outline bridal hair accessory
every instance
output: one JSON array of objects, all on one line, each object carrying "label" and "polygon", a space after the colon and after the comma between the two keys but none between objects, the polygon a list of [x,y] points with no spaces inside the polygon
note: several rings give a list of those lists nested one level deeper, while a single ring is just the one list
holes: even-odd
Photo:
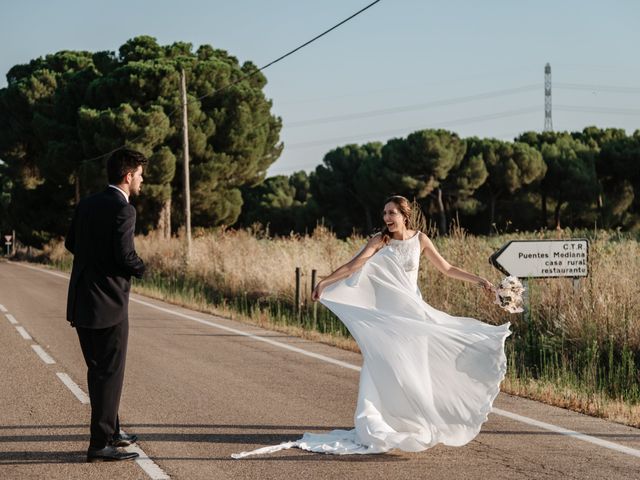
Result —
[{"label": "bridal hair accessory", "polygon": [[518,278],[514,276],[508,276],[502,280],[498,286],[494,290],[496,298],[494,303],[510,313],[518,313],[523,312],[523,300],[522,296],[525,290],[522,284]]}]

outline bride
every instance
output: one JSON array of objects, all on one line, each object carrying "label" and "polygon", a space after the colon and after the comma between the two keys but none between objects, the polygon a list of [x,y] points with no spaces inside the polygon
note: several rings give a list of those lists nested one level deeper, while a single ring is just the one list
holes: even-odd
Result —
[{"label": "bride", "polygon": [[312,295],[340,318],[355,339],[362,353],[363,361],[360,377],[358,401],[354,417],[355,428],[351,430],[336,430],[323,434],[306,433],[298,440],[233,455],[235,459],[295,447],[309,451],[336,454],[366,454],[381,453],[396,449],[412,452],[422,451],[440,443],[452,446],[463,446],[474,438],[487,418],[506,371],[505,340],[510,333],[509,323],[493,326],[471,318],[453,316],[432,307],[423,300],[417,285],[419,261],[422,254],[444,275],[475,284],[491,293],[494,287],[488,280],[451,265],[440,255],[427,235],[415,229],[412,220],[415,216],[408,199],[394,195],[385,202],[383,216],[386,228],[371,239],[353,259],[319,282]]}]

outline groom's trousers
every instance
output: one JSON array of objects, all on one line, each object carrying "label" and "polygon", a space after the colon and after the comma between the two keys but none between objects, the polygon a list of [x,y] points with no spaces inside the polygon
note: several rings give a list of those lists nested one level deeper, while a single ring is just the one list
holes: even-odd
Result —
[{"label": "groom's trousers", "polygon": [[126,319],[116,325],[107,328],[95,329],[76,327],[82,351],[88,370],[87,378],[91,406],[90,447],[95,448],[103,448],[112,440],[114,433],[119,433],[118,411],[123,384],[129,329],[128,320]]}]

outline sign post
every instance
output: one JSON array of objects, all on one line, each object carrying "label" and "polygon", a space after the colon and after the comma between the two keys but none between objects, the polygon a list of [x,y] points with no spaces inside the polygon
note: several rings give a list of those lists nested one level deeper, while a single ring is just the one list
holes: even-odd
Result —
[{"label": "sign post", "polygon": [[8,257],[11,253],[12,240],[13,236],[11,235],[6,235],[4,237],[5,239],[6,253]]}]

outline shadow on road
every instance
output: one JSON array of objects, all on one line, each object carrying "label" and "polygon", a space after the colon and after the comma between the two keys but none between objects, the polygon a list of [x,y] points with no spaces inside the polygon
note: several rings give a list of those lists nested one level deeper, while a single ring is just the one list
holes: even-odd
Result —
[{"label": "shadow on road", "polygon": [[0,451],[0,465],[7,465],[12,464],[16,465],[25,464],[69,463],[86,463],[86,450],[81,451],[48,451],[44,452],[30,451],[18,451],[4,452]]}]

